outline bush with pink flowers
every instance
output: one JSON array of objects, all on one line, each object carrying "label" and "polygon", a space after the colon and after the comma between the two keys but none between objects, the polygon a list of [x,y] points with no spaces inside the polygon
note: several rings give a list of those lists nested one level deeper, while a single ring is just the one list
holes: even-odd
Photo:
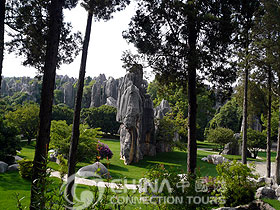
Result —
[{"label": "bush with pink flowers", "polygon": [[108,145],[105,144],[99,141],[98,140],[97,149],[97,160],[101,160],[105,158],[106,159],[108,160],[112,158],[113,154]]}]

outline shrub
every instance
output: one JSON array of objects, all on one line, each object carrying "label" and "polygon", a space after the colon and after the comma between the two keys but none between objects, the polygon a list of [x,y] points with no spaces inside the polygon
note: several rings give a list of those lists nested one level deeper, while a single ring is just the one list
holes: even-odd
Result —
[{"label": "shrub", "polygon": [[15,111],[11,111],[6,114],[5,117],[8,123],[14,126],[18,129],[18,134],[22,134],[24,138],[28,139],[28,144],[30,144],[32,139],[35,138],[38,132],[39,124],[39,107],[37,104],[31,103],[27,103],[22,106],[18,106],[16,110]]},{"label": "shrub", "polygon": [[69,108],[67,105],[63,104],[59,104],[57,105],[53,105],[52,114],[52,120],[65,120],[67,123],[69,125],[73,123],[73,111],[74,113],[73,109]]},{"label": "shrub", "polygon": [[105,158],[108,160],[112,158],[113,154],[108,145],[105,144],[100,142],[101,141],[98,141],[97,148],[97,159],[101,160]]},{"label": "shrub", "polygon": [[[145,197],[150,197],[146,200],[153,202],[149,205],[153,204],[154,208],[158,207],[158,209],[169,209],[173,210],[182,209],[209,209],[210,202],[196,202],[192,199],[187,199],[198,197],[202,200],[207,201],[208,195],[208,190],[206,185],[204,185],[204,179],[200,179],[198,175],[195,177],[185,173],[180,169],[175,167],[171,167],[167,168],[163,165],[157,165],[146,172],[145,176],[146,179],[140,181],[140,189],[142,188]],[[171,198],[177,199],[181,199],[180,202],[168,203],[170,202],[163,202],[164,199],[156,199],[159,198]],[[181,172],[182,176],[177,175]],[[154,204],[157,203],[157,205]]]},{"label": "shrub", "polygon": [[32,175],[33,161],[29,160],[27,160],[23,159],[23,160],[18,161],[19,167],[19,173],[23,179],[24,178],[30,180],[32,179]]},{"label": "shrub", "polygon": [[103,106],[82,109],[81,116],[81,122],[84,123],[88,124],[90,128],[101,128],[102,132],[113,134],[117,134],[119,129],[120,123],[116,122],[116,117],[117,109],[113,107],[105,105],[101,105]]},{"label": "shrub", "polygon": [[[242,116],[242,111],[239,107],[237,101],[238,100],[234,97],[229,101],[225,104],[225,105],[221,107],[219,111],[213,118],[209,123],[209,129],[215,129],[219,127],[223,127],[228,128],[234,131],[235,132],[239,132],[240,130],[241,125],[240,123]],[[207,137],[207,128],[205,134]]]},{"label": "shrub", "polygon": [[266,147],[266,135],[263,133],[259,131],[249,128],[247,132],[247,146],[249,151],[253,154],[253,158],[256,158],[260,149],[265,149]]},{"label": "shrub", "polygon": [[156,132],[156,140],[159,142],[165,142],[172,143],[173,141],[176,130],[175,124],[174,123],[171,119],[166,116],[165,115],[163,119],[157,119],[156,123],[157,127]]},{"label": "shrub", "polygon": [[[77,161],[79,162],[83,161],[84,162],[89,162],[93,160],[95,160],[97,153],[96,147],[97,143],[97,139],[101,137],[100,135],[101,133],[98,128],[94,129],[90,129],[87,125],[80,124],[80,132],[79,143],[77,151]],[[67,125],[66,121],[52,121],[51,128],[51,133],[50,135],[51,139],[50,144],[50,148],[53,148],[57,150],[59,154],[66,156],[64,157],[68,157],[69,153],[70,141],[71,137],[72,125]]]},{"label": "shrub", "polygon": [[226,144],[230,142],[235,142],[234,133],[231,129],[219,127],[215,129],[210,129],[208,132],[207,137],[207,141],[215,143],[219,145],[220,147],[220,151],[222,151]]},{"label": "shrub", "polygon": [[216,166],[217,172],[218,174],[215,185],[216,189],[214,190],[213,194],[218,197],[225,200],[220,200],[220,204],[223,205],[232,207],[235,206],[246,204],[254,200],[255,193],[257,187],[248,178],[257,178],[257,176],[253,174],[254,170],[253,166],[249,167],[246,165],[236,161],[231,162],[225,162]]},{"label": "shrub", "polygon": [[8,124],[0,118],[0,160],[8,163],[9,165],[15,159],[11,157],[17,154],[17,150],[21,150],[20,142],[20,138],[16,135],[17,131],[17,129],[13,126],[10,124]]}]

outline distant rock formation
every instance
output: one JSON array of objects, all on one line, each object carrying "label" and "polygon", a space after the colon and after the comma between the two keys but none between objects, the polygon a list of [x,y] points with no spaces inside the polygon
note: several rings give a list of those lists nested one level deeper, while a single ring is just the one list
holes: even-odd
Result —
[{"label": "distant rock formation", "polygon": [[117,79],[115,79],[111,77],[107,78],[109,79],[107,80],[104,74],[101,74],[97,77],[92,79],[96,81],[92,87],[91,98],[91,102],[90,107],[98,107],[106,104],[110,106],[116,106],[116,101],[118,96],[118,92],[119,84],[122,79],[123,78]]},{"label": "distant rock formation", "polygon": [[[160,104],[160,105],[155,108],[154,111],[154,116],[156,120],[155,127],[155,136],[157,137],[159,133],[160,120],[163,119],[166,114],[171,111],[171,108],[167,100],[163,99]],[[168,142],[157,141],[156,147],[156,151],[160,153],[161,152],[170,152],[172,148],[171,147],[170,143]],[[179,141],[179,135],[176,131],[174,134],[174,141]]]},{"label": "distant rock formation", "polygon": [[121,149],[120,154],[125,164],[130,164],[133,162],[137,162],[142,159],[144,155],[152,156],[156,154],[156,145],[154,137],[154,116],[153,103],[150,97],[146,92],[147,84],[143,79],[143,70],[141,65],[136,65],[132,67],[122,80],[118,91],[117,110],[117,121],[121,123],[120,130],[120,141]]},{"label": "distant rock formation", "polygon": [[[87,93],[83,96],[84,104],[84,108],[94,107],[98,107],[105,104],[111,106],[116,107],[118,95],[118,89],[121,82],[123,78],[115,79],[110,76],[107,80],[104,74],[100,74],[99,77],[89,78],[88,84],[94,79],[94,83]],[[40,95],[41,85],[42,81],[36,78],[22,77],[11,77],[9,78],[3,78],[2,82],[1,93],[2,96],[12,96],[19,93],[24,96],[23,100],[31,100],[40,103]],[[56,104],[63,103],[72,108],[74,107],[75,96],[76,92],[75,90],[75,86],[77,79],[70,77],[66,75],[56,75],[56,82],[55,89],[60,97],[53,101]]]},{"label": "distant rock formation", "polygon": [[171,111],[170,105],[169,104],[167,100],[163,99],[160,104],[160,105],[155,108],[154,111],[154,115],[156,119],[163,119],[163,118],[167,113]]}]

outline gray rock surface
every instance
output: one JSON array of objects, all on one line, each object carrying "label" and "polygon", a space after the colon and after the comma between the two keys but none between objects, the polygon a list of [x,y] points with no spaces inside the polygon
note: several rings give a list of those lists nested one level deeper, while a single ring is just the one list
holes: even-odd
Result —
[{"label": "gray rock surface", "polygon": [[228,155],[240,155],[239,152],[239,150],[240,152],[238,143],[235,143],[231,142],[226,144],[224,149],[221,154]]},{"label": "gray rock surface", "polygon": [[[222,207],[214,210],[275,210],[275,209],[268,204],[266,203],[261,200],[256,200],[247,205],[244,205],[236,207]],[[211,209],[213,210],[215,209]]]},{"label": "gray rock surface", "polygon": [[8,168],[8,164],[2,161],[0,161],[0,173],[5,173],[6,172]]},{"label": "gray rock surface", "polygon": [[97,77],[93,78],[95,81],[94,85],[92,86],[91,95],[91,100],[90,107],[98,107],[102,105],[106,105],[115,106],[114,101],[116,101],[118,97],[118,90],[121,79],[115,79],[111,77],[110,76],[107,80],[104,74],[101,74]]},{"label": "gray rock surface", "polygon": [[146,84],[143,78],[143,71],[142,66],[138,65],[133,66],[122,80],[119,89],[118,93],[117,108],[117,121],[121,123],[120,128],[120,143],[121,149],[120,154],[125,164],[130,164],[133,162],[137,162],[142,159],[144,155],[152,156],[156,154],[156,145],[154,137],[154,116],[153,103],[150,97],[146,92]]},{"label": "gray rock surface", "polygon": [[64,99],[64,104],[68,105],[70,107],[74,107],[74,103],[75,95],[73,85],[71,82],[66,82],[63,87]]},{"label": "gray rock surface", "polygon": [[268,187],[260,187],[262,188],[258,188],[256,194],[256,198],[259,199],[265,198],[272,199],[276,199],[276,195],[275,190],[272,189]]},{"label": "gray rock surface", "polygon": [[110,179],[111,177],[107,169],[102,163],[98,162],[94,163],[94,164],[83,167],[78,170],[77,174],[82,177],[101,177],[106,179]]},{"label": "gray rock surface", "polygon": [[163,118],[167,113],[171,111],[171,109],[169,104],[167,100],[163,99],[160,104],[160,105],[155,108],[154,110],[154,114],[155,118],[159,119],[163,119]]},{"label": "gray rock surface", "polygon": [[8,171],[18,171],[19,169],[19,164],[15,164],[8,166],[7,172]]},{"label": "gray rock surface", "polygon": [[16,162],[22,160],[23,158],[19,156],[14,156]]},{"label": "gray rock surface", "polygon": [[214,165],[220,164],[224,162],[226,162],[230,161],[221,155],[208,155],[207,157],[207,161],[210,163],[216,164]]},{"label": "gray rock surface", "polygon": [[108,97],[106,100],[106,104],[105,105],[111,106],[117,108],[117,103],[116,99],[115,99],[112,97]]}]

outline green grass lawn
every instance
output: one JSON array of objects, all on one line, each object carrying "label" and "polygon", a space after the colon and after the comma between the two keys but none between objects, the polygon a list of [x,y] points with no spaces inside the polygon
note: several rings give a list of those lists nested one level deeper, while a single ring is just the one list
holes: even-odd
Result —
[{"label": "green grass lawn", "polygon": [[[168,167],[179,167],[183,172],[187,172],[187,167],[186,163],[187,153],[177,150],[171,152],[165,153],[160,153],[153,157],[145,156],[143,160],[141,160],[137,163],[134,163],[130,165],[124,165],[123,160],[121,160],[119,155],[120,151],[120,144],[119,140],[111,139],[102,139],[101,141],[109,146],[112,151],[114,155],[110,161],[104,160],[100,161],[108,168],[113,179],[126,178],[130,184],[133,179],[138,179],[142,178],[148,169],[157,164],[162,164]],[[201,176],[216,176],[216,172],[215,165],[207,163],[208,162],[201,161],[201,158],[213,153],[198,150],[197,163]],[[23,144],[23,147],[19,155],[24,158],[33,160],[34,156],[35,148],[35,142],[31,142],[33,143],[30,145]],[[78,163],[76,168],[77,170],[82,167],[94,163],[81,162],[83,163]],[[50,162],[48,166],[54,169],[54,170],[58,170],[58,166],[55,162]]]},{"label": "green grass lawn", "polygon": [[262,199],[262,200],[270,205],[277,210],[280,210],[280,202],[278,200],[268,199]]},{"label": "green grass lawn", "polygon": [[[102,143],[108,144],[114,155],[110,161],[102,160],[101,162],[108,167],[110,173],[113,179],[127,178],[128,182],[131,183],[133,179],[137,180],[143,177],[148,169],[157,164],[162,164],[168,167],[179,167],[178,173],[186,172],[187,168],[186,163],[187,153],[175,149],[174,151],[166,153],[160,153],[153,157],[144,157],[144,159],[136,163],[129,165],[124,165],[123,160],[120,160],[119,156],[120,150],[120,145],[119,140],[111,139],[102,139]],[[19,198],[26,197],[22,200],[24,205],[29,205],[30,191],[31,182],[21,178],[18,172],[10,172],[5,174],[0,174],[0,209],[10,210],[16,209],[16,202],[15,193],[19,193]],[[214,152],[209,151],[197,150],[197,167],[201,176],[217,176],[215,165],[202,161],[200,159]],[[30,146],[23,142],[23,147],[21,151],[18,155],[26,159],[33,159],[35,150],[35,141]],[[198,148],[215,148],[213,144],[205,142],[198,142]],[[58,169],[58,165],[51,161],[48,166],[56,170]],[[77,163],[77,170],[82,167],[92,163]],[[230,159],[239,159],[241,156],[225,156]],[[78,191],[82,191],[89,186],[79,186]],[[260,152],[260,156],[265,156],[265,152]],[[272,153],[273,158],[276,153]],[[144,205],[142,209],[146,209]],[[132,207],[127,209],[134,209]],[[277,203],[273,205],[279,204]]]},{"label": "green grass lawn", "polygon": [[[100,161],[104,164],[107,165],[113,179],[127,178],[129,183],[134,179],[138,179],[142,178],[148,169],[153,166],[157,164],[163,164],[168,167],[179,167],[182,171],[186,172],[187,168],[186,163],[187,153],[176,150],[172,152],[164,153],[160,153],[153,157],[144,157],[144,159],[138,162],[131,165],[124,165],[123,160],[120,160],[119,156],[120,150],[120,145],[119,140],[111,139],[102,139],[101,141],[108,144],[114,155],[110,161],[104,160]],[[7,210],[12,210],[16,209],[16,200],[15,196],[17,192],[20,198],[24,197],[23,201],[22,199],[23,204],[28,206],[30,197],[30,188],[31,182],[21,178],[18,172],[8,172],[10,173],[0,174],[0,209]],[[197,163],[199,171],[202,176],[210,175],[212,176],[216,176],[216,170],[214,165],[204,162],[199,159],[212,153],[210,152],[202,151],[198,151]],[[26,159],[33,160],[35,151],[35,142],[32,142],[30,146],[25,143],[22,143],[22,149],[18,155]],[[55,162],[50,162],[48,166],[56,170],[57,170],[58,166]],[[77,169],[86,165],[91,163],[77,163]],[[80,186],[80,188],[87,188],[87,186]],[[144,205],[142,209],[146,209]],[[127,209],[134,209],[132,207]],[[182,173],[179,170],[178,173]]]}]

